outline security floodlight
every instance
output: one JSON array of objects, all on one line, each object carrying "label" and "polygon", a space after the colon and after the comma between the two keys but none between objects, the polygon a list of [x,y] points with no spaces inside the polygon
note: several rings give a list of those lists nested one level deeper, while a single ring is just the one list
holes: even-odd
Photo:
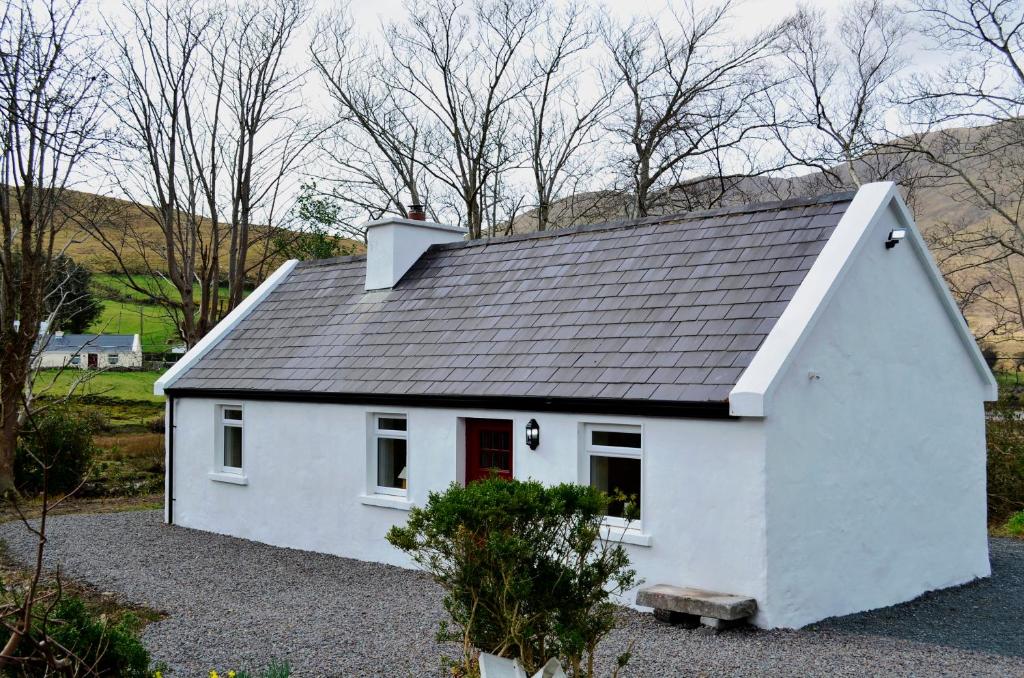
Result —
[{"label": "security floodlight", "polygon": [[888,238],[885,242],[886,249],[892,249],[900,241],[906,237],[906,229],[902,228],[897,228],[890,231]]}]

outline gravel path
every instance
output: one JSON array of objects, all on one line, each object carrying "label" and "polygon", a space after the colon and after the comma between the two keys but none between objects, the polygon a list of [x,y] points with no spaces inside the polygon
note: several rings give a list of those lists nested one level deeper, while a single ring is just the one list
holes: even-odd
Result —
[{"label": "gravel path", "polygon": [[[156,659],[168,662],[176,676],[205,676],[208,669],[265,665],[271,658],[288,659],[296,676],[440,676],[439,655],[455,648],[439,648],[432,638],[442,616],[439,591],[425,575],[387,566],[274,547],[162,524],[158,511],[58,517],[51,522],[52,553],[67,574],[120,596],[167,612],[167,619],[149,625],[142,637]],[[1024,675],[1024,541],[992,540],[993,578],[952,590],[930,594],[913,602],[874,612],[833,619],[800,631],[734,631],[715,636],[659,624],[648,614],[623,610],[623,624],[603,646],[606,658],[619,654],[634,640],[633,659],[624,675],[648,677],[703,675],[853,676],[872,675]],[[25,556],[30,543],[19,523],[0,524],[0,536],[10,544],[12,554]]]}]

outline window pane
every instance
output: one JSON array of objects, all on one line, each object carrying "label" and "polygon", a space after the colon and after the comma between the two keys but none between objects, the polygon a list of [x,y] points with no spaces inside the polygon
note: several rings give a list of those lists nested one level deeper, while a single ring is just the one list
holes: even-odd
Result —
[{"label": "window pane", "polygon": [[641,434],[638,432],[627,432],[615,431],[593,430],[591,434],[592,438],[592,444],[601,446],[630,448],[639,449],[641,446]]},{"label": "window pane", "polygon": [[[590,471],[591,485],[600,490],[610,495],[622,492],[634,502],[639,510],[641,494],[641,459],[631,458],[607,457],[594,455],[590,457]],[[608,516],[624,517],[624,502],[616,500],[609,503]]]},{"label": "window pane", "polygon": [[112,354],[108,355],[108,363],[111,364],[117,364],[118,360],[118,356],[115,354]]},{"label": "window pane", "polygon": [[387,438],[378,438],[377,465],[377,486],[401,489],[406,489],[406,479],[407,441],[403,439]]},{"label": "window pane", "polygon": [[231,420],[242,421],[242,409],[227,409],[227,408],[223,410],[223,418],[226,420]]},{"label": "window pane", "polygon": [[238,468],[242,468],[242,428],[235,426],[224,426],[224,459],[223,464],[225,467]]},{"label": "window pane", "polygon": [[405,418],[399,418],[379,417],[377,421],[379,430],[407,431],[407,423]]}]

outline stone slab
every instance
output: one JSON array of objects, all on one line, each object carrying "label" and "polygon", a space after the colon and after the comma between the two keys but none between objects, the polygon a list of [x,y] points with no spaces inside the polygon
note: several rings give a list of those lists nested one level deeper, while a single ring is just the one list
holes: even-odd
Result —
[{"label": "stone slab", "polygon": [[663,584],[658,584],[639,590],[636,601],[637,605],[674,612],[729,621],[744,619],[753,615],[757,609],[756,599],[748,597],[693,588],[686,588]]}]

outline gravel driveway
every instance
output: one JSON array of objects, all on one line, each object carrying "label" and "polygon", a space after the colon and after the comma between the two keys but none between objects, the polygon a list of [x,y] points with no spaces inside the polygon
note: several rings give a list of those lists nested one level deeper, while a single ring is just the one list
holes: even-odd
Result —
[{"label": "gravel driveway", "polygon": [[[167,661],[176,676],[205,676],[208,669],[264,665],[272,658],[289,660],[296,676],[439,676],[439,655],[454,648],[439,649],[432,638],[442,614],[439,590],[422,574],[387,566],[274,547],[162,524],[158,511],[58,517],[51,524],[51,555],[58,559],[67,574],[120,596],[167,612],[170,616],[147,627],[143,637],[155,659]],[[625,676],[754,675],[1024,675],[1024,541],[992,540],[993,578],[952,590],[929,594],[913,602],[878,611],[829,620],[802,631],[734,631],[715,636],[658,624],[651,615],[624,609],[622,625],[604,645],[607,658],[620,653],[634,640],[633,657]],[[12,554],[24,556],[30,547],[24,528],[15,522],[0,526],[0,536],[10,544]]]}]

